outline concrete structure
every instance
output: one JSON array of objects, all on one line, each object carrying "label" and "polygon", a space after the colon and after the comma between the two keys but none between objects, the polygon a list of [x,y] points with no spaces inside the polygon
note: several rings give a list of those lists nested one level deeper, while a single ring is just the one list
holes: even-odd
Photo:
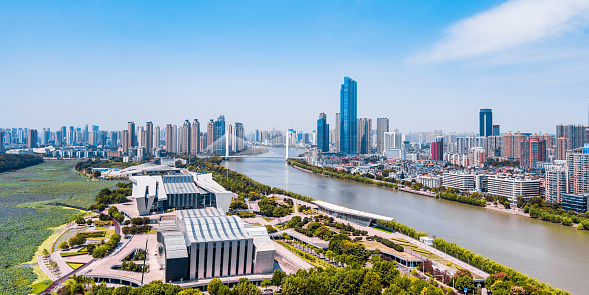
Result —
[{"label": "concrete structure", "polygon": [[588,209],[588,194],[571,194],[567,193],[562,195],[562,209],[566,211],[573,211],[579,214],[585,214]]},{"label": "concrete structure", "polygon": [[561,164],[545,165],[544,164],[545,174],[544,182],[545,186],[545,199],[547,203],[554,204],[560,204],[561,202],[562,194],[566,193],[567,191],[566,167],[564,161],[558,161],[558,160],[554,162],[561,162]]},{"label": "concrete structure", "polygon": [[111,169],[107,172],[103,173],[103,177],[127,177],[143,175],[152,174],[173,174],[180,173],[180,169],[168,166],[169,165],[158,165],[150,163],[145,163],[139,165],[133,166],[123,169]]},{"label": "concrete structure", "polygon": [[422,184],[426,186],[431,188],[438,187],[442,186],[442,177],[438,176],[425,176],[421,175],[416,177],[417,182]]},{"label": "concrete structure", "polygon": [[340,151],[341,145],[340,141],[341,131],[340,132],[341,126],[341,119],[340,113],[336,113],[335,116],[335,125],[336,123],[335,132],[335,152],[339,153]]},{"label": "concrete structure", "polygon": [[494,195],[507,197],[510,202],[513,203],[517,202],[517,197],[521,196],[525,198],[529,198],[533,197],[540,196],[540,180],[525,179],[517,178],[495,176],[487,178],[488,184],[488,193]]},{"label": "concrete structure", "polygon": [[441,139],[431,143],[431,159],[440,161],[443,160],[444,150],[444,144],[442,140]]},{"label": "concrete structure", "polygon": [[203,279],[226,277],[251,274],[268,274],[273,272],[275,249],[268,235],[265,227],[248,224],[236,216],[226,216],[222,210],[211,208],[195,210],[177,210],[175,220],[165,220],[160,222],[160,227],[157,234],[159,257],[164,269],[164,281],[178,281],[182,280],[191,281]]},{"label": "concrete structure", "polygon": [[200,209],[209,207],[213,207],[228,211],[233,194],[225,189],[214,181],[211,174],[184,173],[179,175],[143,176],[134,176],[129,178],[133,183],[133,188],[132,195],[135,200],[139,214],[142,215],[147,215],[153,212],[163,212],[169,209]]},{"label": "concrete structure", "polygon": [[387,118],[377,118],[377,131],[376,129],[377,137],[377,142],[376,146],[378,155],[379,154],[383,154],[385,150],[385,133],[390,131],[389,130],[389,119]]},{"label": "concrete structure", "polygon": [[572,149],[571,139],[565,137],[561,137],[556,139],[555,155],[555,159],[558,160],[566,160],[566,153]]},{"label": "concrete structure", "polygon": [[35,148],[37,147],[38,137],[38,133],[36,129],[28,129],[27,148]]},{"label": "concrete structure", "polygon": [[390,221],[394,221],[394,218],[384,216],[365,212],[351,209],[341,206],[322,201],[312,201],[312,203],[318,206],[318,211],[335,217],[337,218],[364,226],[369,226],[373,223],[379,220]]}]

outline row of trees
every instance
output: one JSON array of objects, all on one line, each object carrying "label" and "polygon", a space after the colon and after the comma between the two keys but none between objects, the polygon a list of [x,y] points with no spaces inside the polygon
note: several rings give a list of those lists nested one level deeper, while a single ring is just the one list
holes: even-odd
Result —
[{"label": "row of trees", "polygon": [[[510,268],[507,267],[487,258],[483,258],[481,255],[475,254],[469,250],[459,246],[454,243],[449,243],[440,238],[436,238],[433,243],[436,248],[445,252],[463,261],[467,261],[471,264],[485,271],[490,274],[497,274],[502,273],[506,274],[509,278],[511,286],[518,286],[523,288],[536,290],[533,292],[524,294],[536,294],[540,295],[543,294],[570,295],[570,293],[559,289],[555,289],[548,285]],[[496,294],[514,294],[512,293],[493,293]],[[492,285],[493,282],[489,282],[487,286]]]},{"label": "row of trees", "polygon": [[436,195],[436,198],[438,198],[468,204],[477,206],[484,207],[486,206],[486,202],[484,199],[480,199],[466,195],[451,193],[445,192],[441,192]]},{"label": "row of trees", "polygon": [[121,236],[117,234],[113,234],[108,241],[104,244],[95,247],[92,252],[92,256],[95,258],[100,258],[104,257],[107,253],[113,250],[117,245],[120,242]]},{"label": "row of trees", "polygon": [[113,190],[106,188],[102,189],[95,198],[95,203],[91,204],[89,207],[90,210],[96,210],[101,211],[105,209],[107,205],[118,203],[123,203],[128,201],[126,197],[132,195],[132,183],[126,183],[120,182],[116,184],[117,188]]},{"label": "row of trees", "polygon": [[38,156],[27,154],[0,154],[0,173],[12,170],[16,170],[40,164],[44,162],[43,158]]}]

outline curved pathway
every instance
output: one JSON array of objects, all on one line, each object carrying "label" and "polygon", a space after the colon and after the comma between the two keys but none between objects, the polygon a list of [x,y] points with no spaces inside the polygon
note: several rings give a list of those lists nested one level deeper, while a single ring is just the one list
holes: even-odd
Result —
[{"label": "curved pathway", "polygon": [[75,228],[69,229],[58,237],[54,243],[52,247],[52,251],[50,252],[55,252],[59,250],[59,244],[65,241],[67,242],[72,237],[85,230],[85,228],[81,227],[83,228]]}]

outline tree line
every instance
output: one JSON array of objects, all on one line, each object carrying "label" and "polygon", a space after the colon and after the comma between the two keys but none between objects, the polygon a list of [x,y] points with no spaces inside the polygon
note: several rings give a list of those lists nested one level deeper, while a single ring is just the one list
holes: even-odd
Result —
[{"label": "tree line", "polygon": [[8,171],[21,169],[32,166],[40,164],[44,162],[43,158],[41,157],[29,154],[0,154],[0,173]]}]

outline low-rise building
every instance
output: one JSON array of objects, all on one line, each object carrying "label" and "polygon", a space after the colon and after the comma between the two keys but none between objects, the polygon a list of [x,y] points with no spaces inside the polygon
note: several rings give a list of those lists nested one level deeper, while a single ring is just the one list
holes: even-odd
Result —
[{"label": "low-rise building", "polygon": [[574,194],[566,193],[562,194],[561,201],[562,209],[566,211],[573,211],[579,214],[585,214],[588,210],[588,194]]},{"label": "low-rise building", "polygon": [[427,187],[433,188],[442,186],[442,177],[438,176],[425,176],[419,175],[421,176],[417,176],[416,179],[417,182],[422,184]]},{"label": "low-rise building", "polygon": [[520,178],[506,177],[496,176],[487,178],[488,184],[488,193],[494,195],[499,196],[503,196],[507,197],[510,202],[513,203],[517,202],[517,197],[520,196],[527,198],[535,197],[540,195],[540,180],[526,179]]},{"label": "low-rise building", "polygon": [[140,215],[147,215],[153,212],[163,212],[169,209],[201,209],[209,207],[221,208],[224,212],[228,211],[233,194],[226,190],[212,179],[212,174],[183,173],[178,175],[134,176],[129,178],[133,183],[132,197],[134,198],[138,211]]},{"label": "low-rise building", "polygon": [[161,220],[157,235],[159,260],[164,269],[164,281],[168,282],[187,281],[255,274],[269,274],[273,272],[275,249],[264,226],[259,226],[246,223],[238,216],[226,216],[222,210],[214,208],[207,209],[177,210],[174,220]]},{"label": "low-rise building", "polygon": [[442,182],[443,186],[457,189],[463,191],[475,191],[476,185],[475,181],[477,176],[473,174],[459,173],[451,172],[453,173],[444,173],[442,176]]}]

